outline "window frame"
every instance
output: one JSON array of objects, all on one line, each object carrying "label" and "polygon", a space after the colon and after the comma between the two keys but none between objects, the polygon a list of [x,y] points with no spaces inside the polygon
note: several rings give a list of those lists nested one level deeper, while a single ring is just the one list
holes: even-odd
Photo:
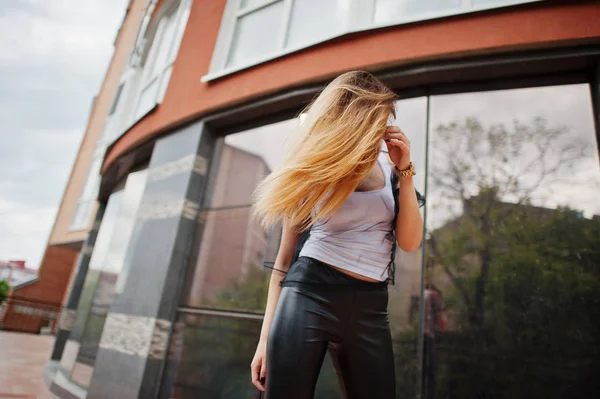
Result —
[{"label": "window frame", "polygon": [[[264,0],[259,4],[241,9],[242,0],[227,0],[210,64],[208,73],[200,78],[201,82],[210,82],[237,72],[259,65],[286,55],[348,34],[422,21],[478,12],[487,10],[543,1],[545,0],[499,0],[480,5],[475,5],[473,0],[461,0],[460,8],[456,10],[447,10],[415,16],[406,17],[383,23],[374,23],[376,0],[349,0],[349,14],[346,18],[346,22],[337,33],[326,35],[316,40],[309,41],[300,45],[285,47],[289,33],[289,29],[292,16],[293,2],[298,0]],[[278,40],[279,46],[277,50],[271,53],[262,55],[251,60],[243,62],[238,65],[227,66],[231,53],[235,31],[241,18],[247,15],[279,2],[284,2],[283,21]]]},{"label": "window frame", "polygon": [[[139,63],[136,69],[137,80],[133,110],[130,114],[131,121],[126,124],[125,130],[140,120],[157,106],[161,104],[164,98],[174,63],[178,54],[178,50],[184,35],[193,0],[169,0],[164,2],[156,15],[150,21],[144,33],[145,37],[141,42],[144,48],[140,55]],[[139,110],[143,93],[154,84],[158,85],[154,99],[153,104],[141,112]],[[164,39],[170,40],[164,65],[156,65],[156,56]],[[171,38],[165,36],[164,28],[170,17],[175,19]],[[156,72],[151,74],[152,69]]]},{"label": "window frame", "polygon": [[[87,172],[86,177],[79,196],[76,207],[71,217],[68,229],[68,233],[79,231],[86,230],[90,224],[91,218],[94,213],[95,205],[100,187],[101,180],[100,171],[105,151],[105,147],[99,142],[94,151]],[[81,212],[84,212],[82,216]]]},{"label": "window frame", "polygon": [[[135,42],[132,47],[127,65],[121,75],[119,86],[122,90],[117,90],[111,109],[105,120],[103,131],[100,141],[106,148],[126,131],[162,103],[168,86],[173,66],[178,54],[179,47],[184,35],[193,0],[167,0],[161,4],[159,10],[155,12],[157,0],[149,0],[145,7]],[[156,56],[151,51],[156,39],[163,41],[161,26],[167,18],[176,18],[175,26],[167,52],[167,56],[164,65],[158,67],[155,75],[148,77],[149,69],[153,69],[155,60],[151,58]],[[142,95],[147,88],[156,82],[158,86],[151,105],[144,112],[138,113]]]}]

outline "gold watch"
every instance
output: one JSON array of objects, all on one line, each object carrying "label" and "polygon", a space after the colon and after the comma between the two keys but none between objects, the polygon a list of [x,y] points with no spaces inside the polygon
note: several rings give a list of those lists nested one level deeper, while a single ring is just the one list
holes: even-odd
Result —
[{"label": "gold watch", "polygon": [[399,176],[402,177],[411,177],[416,175],[416,172],[414,166],[414,162],[410,161],[407,169],[401,170],[398,169],[397,166],[394,166],[395,173]]}]

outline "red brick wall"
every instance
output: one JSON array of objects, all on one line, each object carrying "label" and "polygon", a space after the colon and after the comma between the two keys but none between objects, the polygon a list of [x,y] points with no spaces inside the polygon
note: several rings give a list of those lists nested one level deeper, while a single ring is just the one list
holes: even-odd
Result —
[{"label": "red brick wall", "polygon": [[[37,333],[43,320],[36,312],[59,312],[62,305],[66,290],[79,252],[69,248],[58,246],[48,246],[44,255],[37,282],[31,284],[15,290],[11,293],[6,307],[0,318],[4,329]],[[15,302],[11,303],[13,297]]]},{"label": "red brick wall", "polygon": [[65,247],[52,245],[47,247],[41,264],[44,266],[40,268],[39,275],[39,281],[30,285],[24,287],[13,292],[13,296],[30,300],[61,304],[72,272],[76,262],[79,252],[75,250]]}]

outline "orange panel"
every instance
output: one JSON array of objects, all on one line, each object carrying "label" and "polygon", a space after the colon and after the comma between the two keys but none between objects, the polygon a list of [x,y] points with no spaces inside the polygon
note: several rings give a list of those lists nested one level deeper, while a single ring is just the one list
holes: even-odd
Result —
[{"label": "orange panel", "polygon": [[79,252],[66,247],[49,245],[46,249],[39,271],[39,281],[13,291],[12,295],[19,298],[34,301],[42,301],[52,303],[61,304],[65,296],[65,292],[78,257]]},{"label": "orange panel", "polygon": [[121,137],[109,151],[102,172],[121,155],[158,133],[181,121],[199,117],[209,111],[226,108],[236,103],[286,88],[325,79],[345,71],[359,68],[373,70],[430,59],[495,52],[523,48],[545,48],[576,41],[598,41],[600,37],[600,4],[550,5],[542,3],[512,9],[506,9],[405,25],[348,35],[231,75],[210,83],[201,83],[200,78],[207,73],[226,0],[194,1],[187,28],[164,101],[160,106]]}]

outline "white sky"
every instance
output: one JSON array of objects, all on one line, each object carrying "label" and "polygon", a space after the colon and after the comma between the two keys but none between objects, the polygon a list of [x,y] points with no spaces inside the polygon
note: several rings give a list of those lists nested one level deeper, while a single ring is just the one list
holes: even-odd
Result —
[{"label": "white sky", "polygon": [[0,2],[0,155],[0,260],[25,259],[29,267],[38,267],[74,160],[86,125],[93,96],[97,93],[113,50],[113,41],[124,16],[127,0],[9,0]]}]

